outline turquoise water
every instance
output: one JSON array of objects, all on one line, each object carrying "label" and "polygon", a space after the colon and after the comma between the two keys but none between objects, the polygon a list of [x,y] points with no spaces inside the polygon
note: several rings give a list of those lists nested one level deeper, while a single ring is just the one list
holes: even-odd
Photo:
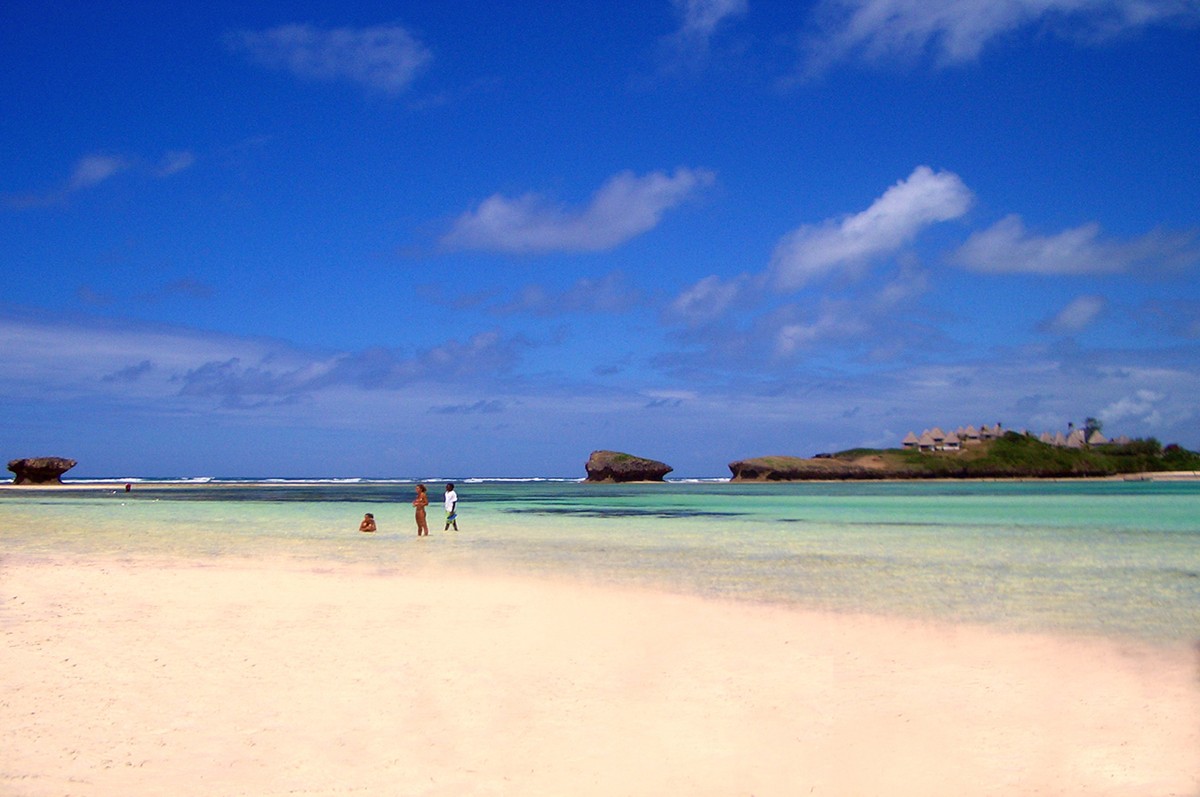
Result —
[{"label": "turquoise water", "polygon": [[[607,583],[649,586],[728,598],[986,624],[1010,630],[1095,634],[1165,642],[1200,640],[1200,484],[1149,482],[985,482],[766,484],[695,483],[596,485],[557,481],[512,482],[460,481],[460,532],[442,532],[441,484],[431,484],[430,538],[415,538],[410,483],[204,484],[185,487],[138,483],[132,492],[64,488],[34,491],[0,490],[0,539],[8,556],[35,558],[59,555],[196,558],[285,556],[307,561],[352,563],[400,574],[432,567],[506,571]],[[380,528],[376,535],[359,534],[356,525],[367,510],[375,514]]]}]

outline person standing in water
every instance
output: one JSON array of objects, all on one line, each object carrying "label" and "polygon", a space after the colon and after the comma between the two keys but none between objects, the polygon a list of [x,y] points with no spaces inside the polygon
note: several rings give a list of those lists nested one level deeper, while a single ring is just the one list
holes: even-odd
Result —
[{"label": "person standing in water", "polygon": [[453,483],[447,483],[445,487],[444,505],[446,513],[446,522],[444,530],[448,530],[453,525],[454,530],[458,531],[456,508],[458,497]]},{"label": "person standing in water", "polygon": [[429,531],[426,519],[426,509],[428,502],[427,489],[422,483],[416,486],[416,495],[412,503],[415,508],[415,518],[418,536],[429,536]]},{"label": "person standing in water", "polygon": [[361,532],[375,532],[377,528],[376,522],[372,513],[366,513],[360,525],[359,530]]}]

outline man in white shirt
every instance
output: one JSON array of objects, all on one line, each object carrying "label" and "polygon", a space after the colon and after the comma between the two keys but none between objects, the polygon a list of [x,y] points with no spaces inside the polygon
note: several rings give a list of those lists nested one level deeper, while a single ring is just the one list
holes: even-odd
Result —
[{"label": "man in white shirt", "polygon": [[454,530],[458,531],[456,508],[458,497],[453,483],[447,483],[445,489],[444,505],[447,515],[444,530],[448,530],[453,525]]}]

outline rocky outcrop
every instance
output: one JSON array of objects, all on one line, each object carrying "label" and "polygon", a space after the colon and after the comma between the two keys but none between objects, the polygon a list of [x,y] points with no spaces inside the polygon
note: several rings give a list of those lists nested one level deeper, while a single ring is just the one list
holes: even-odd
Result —
[{"label": "rocky outcrop", "polygon": [[7,468],[16,475],[13,484],[52,484],[61,483],[61,475],[77,464],[76,460],[57,457],[42,457],[36,458],[15,459],[8,463]]},{"label": "rocky outcrop", "polygon": [[663,481],[665,475],[673,470],[670,466],[658,461],[643,458],[620,452],[599,450],[592,452],[585,466],[587,473],[587,482],[612,482]]},{"label": "rocky outcrop", "polygon": [[732,481],[768,481],[852,479],[879,478],[880,474],[862,465],[826,457],[818,458],[805,458],[782,456],[769,456],[731,462],[728,466],[732,474]]}]

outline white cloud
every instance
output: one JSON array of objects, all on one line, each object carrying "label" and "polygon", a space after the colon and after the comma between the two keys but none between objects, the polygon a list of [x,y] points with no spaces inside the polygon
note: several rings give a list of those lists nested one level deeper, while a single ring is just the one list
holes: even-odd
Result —
[{"label": "white cloud", "polygon": [[859,55],[869,60],[896,58],[911,60],[930,53],[940,65],[970,62],[995,38],[1035,24],[1059,29],[1067,36],[1096,41],[1157,23],[1200,19],[1200,6],[1193,0],[826,0],[820,12],[826,24],[810,51],[809,71],[819,71],[834,62]]},{"label": "white cloud", "polygon": [[720,24],[728,18],[745,14],[747,9],[747,0],[672,0],[681,20],[681,26],[676,35],[680,42],[706,45]]},{"label": "white cloud", "polygon": [[191,167],[195,162],[195,157],[193,153],[189,151],[168,151],[162,158],[156,170],[156,175],[160,177],[165,177],[179,173]]},{"label": "white cloud", "polygon": [[953,256],[953,261],[972,271],[997,274],[1018,273],[1054,275],[1106,274],[1126,272],[1137,266],[1179,268],[1194,264],[1200,259],[1194,235],[1156,231],[1126,242],[1102,239],[1100,226],[1093,222],[1049,236],[1034,235],[1027,231],[1019,215],[1010,215],[986,230],[973,234]]},{"label": "white cloud", "polygon": [[96,187],[119,174],[132,170],[143,173],[148,170],[157,177],[166,177],[189,168],[195,161],[194,155],[186,151],[171,151],[166,153],[158,166],[151,168],[144,158],[107,154],[89,154],[78,159],[73,166],[69,177],[52,189],[43,192],[8,196],[3,198],[6,205],[19,208],[47,207],[67,201],[73,195]]},{"label": "white cloud", "polygon": [[47,192],[4,196],[4,202],[11,207],[26,208],[51,206],[67,200],[71,195],[97,186],[130,167],[132,162],[122,156],[99,154],[92,154],[80,158],[74,165],[70,177],[56,188]]},{"label": "white cloud", "polygon": [[786,235],[776,247],[770,266],[776,284],[783,290],[797,290],[813,280],[841,271],[857,271],[878,258],[893,253],[930,225],[960,217],[967,211],[974,197],[958,176],[949,172],[935,172],[927,166],[918,166],[908,178],[892,186],[865,211],[818,225],[805,225]]},{"label": "white cloud", "polygon": [[715,175],[708,170],[680,168],[670,175],[657,171],[640,177],[628,171],[613,176],[595,193],[586,207],[578,210],[565,209],[534,193],[514,198],[494,195],[483,201],[479,207],[460,216],[440,242],[445,248],[458,250],[469,249],[525,253],[557,251],[597,251],[610,249],[657,226],[665,211],[677,206],[714,182]]},{"label": "white cloud", "polygon": [[[768,269],[764,274],[743,275],[727,280],[715,275],[707,276],[680,293],[664,312],[665,319],[695,328],[715,322],[736,306],[752,305],[763,299],[770,285],[785,291],[797,290],[811,281],[838,272],[856,273],[882,257],[892,254],[930,224],[960,216],[973,200],[970,192],[956,175],[922,166],[888,190],[865,211],[818,225],[805,225],[789,234],[777,245]],[[821,341],[859,337],[873,328],[875,322],[866,318],[880,319],[900,306],[908,305],[927,290],[927,274],[908,264],[900,268],[892,280],[870,285],[867,293],[860,292],[849,301],[828,302],[812,321],[797,322],[786,319],[768,322],[779,353],[787,354]]]},{"label": "white cloud", "polygon": [[851,303],[839,301],[826,303],[811,321],[785,324],[778,329],[775,336],[775,354],[782,357],[788,357],[802,350],[826,341],[865,336],[872,328],[853,307]]},{"label": "white cloud", "polygon": [[103,155],[91,155],[80,159],[76,164],[69,180],[65,188],[66,193],[70,193],[95,186],[127,168],[129,164],[127,160],[119,156]]},{"label": "white cloud", "polygon": [[693,327],[707,324],[720,318],[737,302],[743,297],[755,280],[745,275],[726,281],[712,275],[702,279],[686,290],[673,300],[666,312],[667,317]]},{"label": "white cloud", "polygon": [[879,287],[871,305],[883,312],[898,310],[904,312],[912,303],[929,290],[929,278],[925,271],[913,266],[907,266],[900,269],[895,278]]},{"label": "white cloud", "polygon": [[625,276],[619,272],[613,272],[600,278],[581,278],[565,291],[550,291],[539,285],[526,285],[514,299],[495,308],[495,312],[502,315],[527,313],[543,317],[574,313],[619,314],[630,310],[642,302],[640,293],[627,283]]},{"label": "white cloud", "polygon": [[1146,389],[1136,391],[1133,395],[1124,397],[1110,404],[1098,413],[1098,417],[1107,424],[1115,424],[1122,421],[1133,420],[1153,426],[1157,425],[1163,421],[1159,407],[1166,396],[1160,393]]},{"label": "white cloud", "polygon": [[1062,333],[1072,333],[1081,331],[1093,323],[1106,307],[1107,303],[1104,298],[1096,295],[1084,295],[1073,300],[1057,314],[1043,325],[1047,331]]},{"label": "white cloud", "polygon": [[290,24],[263,31],[242,31],[230,34],[226,39],[232,48],[246,53],[265,66],[290,72],[304,78],[330,81],[350,80],[384,92],[397,93],[408,87],[419,71],[431,58],[430,50],[401,26],[381,26],[324,30],[311,25]]},{"label": "white cloud", "polygon": [[906,347],[909,332],[902,320],[915,300],[929,290],[926,273],[907,267],[886,283],[841,299],[823,298],[819,309],[809,321],[782,323],[775,334],[775,354],[784,358],[818,345],[833,343],[865,344],[874,347],[876,354],[890,350],[889,360]]}]

